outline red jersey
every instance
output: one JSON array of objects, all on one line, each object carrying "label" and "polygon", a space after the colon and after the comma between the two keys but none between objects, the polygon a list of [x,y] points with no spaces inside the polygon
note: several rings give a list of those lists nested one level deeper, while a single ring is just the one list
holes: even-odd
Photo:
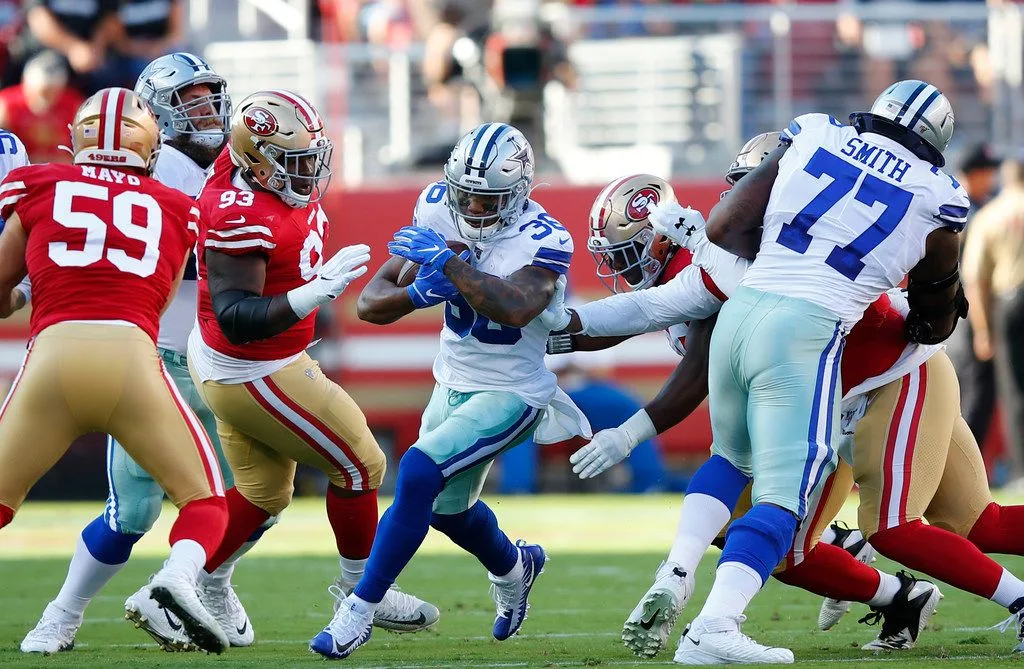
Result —
[{"label": "red jersey", "polygon": [[72,157],[68,152],[58,149],[58,145],[68,141],[68,127],[73,121],[75,113],[85,99],[76,91],[68,87],[61,92],[51,107],[42,113],[35,113],[26,101],[23,84],[0,90],[0,106],[3,110],[6,121],[5,128],[18,136],[24,144],[31,160],[37,164],[48,162],[71,163]]},{"label": "red jersey", "polygon": [[[305,284],[316,277],[322,260],[323,241],[328,233],[328,219],[318,204],[294,209],[272,193],[237,188],[232,182],[236,169],[226,148],[215,162],[211,174],[198,199],[203,221],[199,243],[200,248],[233,255],[262,254],[268,259],[263,295],[278,295]],[[313,341],[316,310],[285,331],[267,339],[239,345],[231,344],[223,333],[213,310],[207,277],[206,258],[204,252],[199,254],[199,302],[198,317],[203,343],[220,353],[241,360],[266,361],[284,359],[301,352]]]},{"label": "red jersey", "polygon": [[44,164],[21,167],[11,171],[0,185],[0,217],[7,220],[16,213],[28,236],[25,259],[32,286],[31,336],[51,325],[66,321],[129,321],[142,329],[156,342],[160,317],[198,233],[199,211],[191,199],[153,179],[99,166]]}]

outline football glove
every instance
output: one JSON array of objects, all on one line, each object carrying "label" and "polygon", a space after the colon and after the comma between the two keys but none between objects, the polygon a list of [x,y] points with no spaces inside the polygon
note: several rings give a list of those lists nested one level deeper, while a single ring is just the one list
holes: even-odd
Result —
[{"label": "football glove", "polygon": [[[459,292],[449,279],[440,271],[427,266],[421,266],[418,271],[414,282],[406,288],[411,301],[416,309],[427,308],[454,298]],[[459,258],[468,263],[473,253],[468,249],[459,254]]]},{"label": "football glove", "polygon": [[330,259],[322,263],[317,276],[307,283],[289,291],[286,295],[291,308],[300,319],[307,316],[318,307],[337,298],[353,280],[363,275],[367,270],[366,263],[370,260],[369,246],[362,244],[342,248]]},{"label": "football glove", "polygon": [[593,478],[625,459],[639,443],[653,437],[657,432],[646,410],[642,409],[618,427],[599,431],[588,444],[578,450],[570,456],[570,462],[573,466],[573,471],[582,479]]},{"label": "football glove", "polygon": [[567,280],[563,274],[556,281],[555,292],[548,306],[538,317],[542,325],[550,331],[560,331],[565,329],[569,325],[572,312],[565,305],[565,292]]},{"label": "football glove", "polygon": [[706,227],[706,222],[701,212],[691,208],[683,207],[675,201],[662,203],[650,203],[647,208],[648,219],[651,223],[655,232],[668,238],[677,245],[689,248],[688,243],[695,232]]},{"label": "football glove", "polygon": [[438,271],[443,271],[445,263],[456,254],[447,247],[445,238],[435,231],[429,228],[410,226],[405,226],[395,233],[393,240],[388,245],[389,252],[393,255],[402,257],[417,263],[425,267],[429,267]]}]

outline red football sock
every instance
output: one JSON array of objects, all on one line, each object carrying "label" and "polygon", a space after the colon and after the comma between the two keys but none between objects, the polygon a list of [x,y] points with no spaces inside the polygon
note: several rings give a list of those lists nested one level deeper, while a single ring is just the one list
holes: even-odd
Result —
[{"label": "red football sock", "polygon": [[998,586],[1004,569],[984,554],[970,541],[953,533],[917,520],[907,524],[880,531],[870,537],[870,542],[879,552],[912,570],[924,573],[961,589],[989,599],[993,596]]},{"label": "red football sock", "polygon": [[179,510],[178,516],[171,528],[169,538],[169,542],[172,546],[180,540],[187,539],[194,540],[204,548],[207,556],[211,555],[223,538],[228,521],[228,510],[224,497],[215,496],[189,502]]},{"label": "red football sock", "polygon": [[0,503],[0,529],[11,523],[15,514],[14,510]]},{"label": "red football sock", "polygon": [[208,560],[204,568],[207,573],[213,572],[242,546],[258,527],[262,525],[270,516],[266,511],[255,505],[243,496],[236,488],[232,487],[227,491],[225,496],[227,509],[227,525],[223,533],[223,538],[213,552],[208,552]]},{"label": "red football sock", "polygon": [[333,530],[339,555],[347,559],[361,560],[369,557],[377,527],[378,519],[377,490],[372,490],[354,494],[330,484],[327,491],[326,499],[327,515]]},{"label": "red football sock", "polygon": [[1024,518],[1024,506],[1020,505],[1010,506],[1002,506],[993,502],[987,506],[970,531],[967,538],[984,553],[996,553],[1020,555],[1024,555]]},{"label": "red football sock", "polygon": [[880,583],[880,576],[877,570],[856,560],[850,553],[840,547],[829,544],[820,543],[804,554],[804,560],[798,565],[775,575],[781,582],[804,589],[815,594],[840,600],[867,602],[875,596]]}]

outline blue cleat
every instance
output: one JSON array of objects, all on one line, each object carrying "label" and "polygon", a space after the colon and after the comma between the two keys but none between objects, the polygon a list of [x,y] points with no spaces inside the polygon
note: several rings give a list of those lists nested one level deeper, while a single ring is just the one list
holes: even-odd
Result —
[{"label": "blue cleat", "polygon": [[372,634],[373,618],[373,612],[360,613],[352,609],[351,601],[347,600],[342,601],[329,625],[312,639],[309,646],[310,651],[318,654],[328,659],[344,659],[369,640]]},{"label": "blue cleat", "polygon": [[541,546],[534,544],[526,544],[522,539],[516,543],[520,557],[520,562],[511,574],[512,578],[507,579],[488,574],[491,584],[491,594],[496,604],[497,614],[493,628],[493,635],[496,640],[503,641],[516,634],[526,619],[529,606],[528,597],[536,580],[542,572],[547,559],[545,552]]}]

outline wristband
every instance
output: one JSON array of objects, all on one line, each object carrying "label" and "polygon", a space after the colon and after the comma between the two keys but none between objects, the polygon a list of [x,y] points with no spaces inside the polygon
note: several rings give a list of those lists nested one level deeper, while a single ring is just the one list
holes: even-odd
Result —
[{"label": "wristband", "polygon": [[657,435],[657,431],[654,425],[645,409],[641,409],[623,423],[620,427],[631,440],[630,452],[641,442],[651,439]]}]

